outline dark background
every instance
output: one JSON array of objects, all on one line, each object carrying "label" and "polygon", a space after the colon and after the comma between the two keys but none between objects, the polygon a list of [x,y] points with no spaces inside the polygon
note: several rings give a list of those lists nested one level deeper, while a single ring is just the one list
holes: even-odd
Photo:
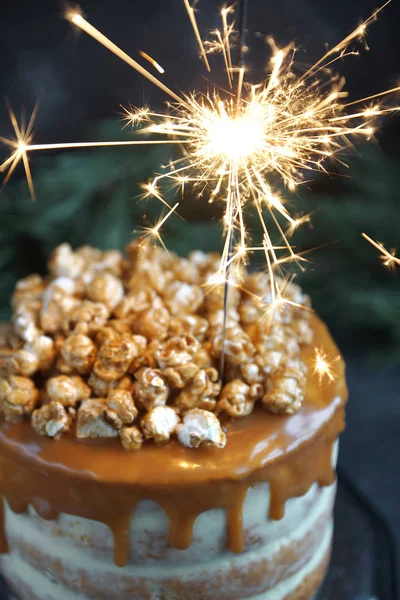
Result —
[{"label": "dark background", "polygon": [[[314,257],[302,284],[312,293],[315,307],[329,322],[347,358],[351,398],[348,410],[348,427],[342,439],[340,462],[382,511],[400,536],[400,454],[399,431],[400,405],[400,285],[394,272],[389,272],[380,264],[378,253],[359,237],[362,230],[393,248],[399,245],[400,115],[394,115],[381,122],[376,142],[361,148],[349,159],[351,180],[340,176],[333,178],[317,176],[313,184],[301,191],[295,203],[305,210],[315,211],[313,228],[300,235],[298,245],[305,249],[327,243]],[[35,129],[37,142],[112,139],[120,135],[118,119],[119,104],[148,102],[155,109],[166,99],[157,89],[84,34],[77,33],[63,18],[64,5],[50,0],[2,1],[0,11],[0,95],[7,95],[17,109],[21,104],[30,109],[40,97],[40,110]],[[65,240],[77,245],[88,241],[104,247],[123,246],[146,215],[157,216],[160,206],[149,205],[144,209],[135,201],[139,184],[155,171],[164,154],[141,150],[97,151],[35,156],[32,162],[38,201],[32,205],[24,180],[15,177],[0,197],[0,290],[3,319],[7,316],[8,296],[16,278],[42,269],[52,246]],[[206,86],[202,66],[182,1],[88,0],[80,5],[89,20],[137,60],[139,48],[154,56],[165,68],[164,82],[175,90]],[[258,79],[269,53],[258,33],[272,34],[280,46],[294,39],[299,47],[298,61],[311,64],[322,54],[326,43],[332,47],[376,8],[376,0],[279,0],[249,0],[247,64],[250,78]],[[370,49],[337,64],[346,78],[351,100],[376,93],[400,83],[399,1],[393,0],[366,35]],[[168,246],[184,252],[192,247],[219,248],[219,213],[204,204],[188,203],[184,211],[187,221],[183,229],[177,219],[166,227]],[[219,1],[200,0],[198,18],[201,32],[216,27]],[[6,107],[0,106],[0,136],[11,133]]]}]

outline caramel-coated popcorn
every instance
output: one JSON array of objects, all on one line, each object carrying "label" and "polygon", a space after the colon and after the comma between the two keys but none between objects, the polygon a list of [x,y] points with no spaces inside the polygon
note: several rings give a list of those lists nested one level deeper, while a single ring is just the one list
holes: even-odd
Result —
[{"label": "caramel-coated popcorn", "polygon": [[106,401],[105,416],[109,422],[113,424],[118,430],[124,425],[128,425],[133,422],[138,413],[138,410],[135,405],[132,394],[128,391],[119,388],[111,390]]},{"label": "caramel-coated popcorn", "polygon": [[75,407],[80,402],[89,398],[91,394],[91,388],[85,383],[81,377],[77,376],[69,376],[61,375],[59,376],[53,377],[47,381],[46,390],[51,401],[55,401],[65,406]]},{"label": "caramel-coated popcorn", "polygon": [[217,413],[224,412],[233,417],[241,417],[249,415],[253,410],[256,401],[262,397],[264,391],[262,385],[257,383],[250,386],[241,380],[235,379],[226,384],[223,388],[221,392],[220,398],[217,404]]},{"label": "caramel-coated popcorn", "polygon": [[87,285],[87,296],[93,301],[105,305],[111,312],[119,303],[122,300],[124,293],[122,282],[116,277],[110,273],[106,272],[95,275],[93,278]]},{"label": "caramel-coated popcorn", "polygon": [[7,379],[2,380],[0,391],[1,411],[4,415],[7,422],[18,422],[23,420],[25,416],[30,416],[39,401],[40,394],[33,381],[26,377],[12,375]]},{"label": "caramel-coated popcorn", "polygon": [[226,436],[221,427],[220,421],[212,412],[196,408],[188,411],[184,416],[182,424],[178,425],[177,430],[178,439],[184,445],[191,448],[196,448],[203,444],[212,445],[222,449],[226,444]]},{"label": "caramel-coated popcorn", "polygon": [[142,433],[138,427],[134,426],[130,426],[128,427],[122,427],[119,432],[119,436],[121,443],[125,450],[139,450],[142,446],[144,442],[144,437]]},{"label": "caramel-coated popcorn", "polygon": [[[273,293],[268,273],[247,273],[243,266],[232,265],[226,315],[224,311],[224,285],[220,283],[220,255],[195,251],[185,258],[134,241],[127,248],[128,259],[117,251],[101,251],[86,245],[74,251],[68,243],[58,246],[50,258],[48,276],[31,275],[17,282],[12,300],[13,313],[11,326],[0,327],[0,411],[9,422],[29,419],[37,434],[58,438],[64,434],[85,438],[117,438],[126,450],[138,450],[148,438],[160,445],[174,437],[190,449],[204,444],[223,448],[227,437],[220,423],[249,415],[257,404],[272,412],[291,414],[299,409],[304,399],[307,376],[300,349],[312,343],[313,331],[310,319],[309,299],[296,284],[277,279],[277,283],[288,303],[283,302],[272,312]],[[223,379],[219,374],[222,349],[225,355]]]},{"label": "caramel-coated popcorn", "polygon": [[66,338],[61,350],[61,355],[65,362],[72,368],[82,374],[86,374],[89,373],[96,359],[96,347],[91,339],[87,336],[83,334],[73,334]]},{"label": "caramel-coated popcorn", "polygon": [[156,359],[161,369],[162,368],[175,367],[192,362],[192,359],[199,349],[200,345],[197,339],[193,336],[176,337],[178,336],[170,338],[166,341],[158,345],[154,353]]},{"label": "caramel-coated popcorn", "polygon": [[94,302],[90,300],[85,300],[77,303],[68,315],[68,329],[75,329],[79,332],[85,334],[91,334],[97,331],[104,326],[107,321],[109,314],[108,308],[103,304],[99,302]]},{"label": "caramel-coated popcorn", "polygon": [[218,372],[215,368],[201,369],[193,378],[187,386],[180,392],[175,401],[174,405],[178,408],[180,412],[185,412],[190,409],[195,408],[200,408],[210,411],[214,410],[216,403],[216,399],[222,386],[218,380]]},{"label": "caramel-coated popcorn", "polygon": [[134,390],[134,397],[139,407],[145,410],[150,410],[158,406],[166,405],[170,392],[170,388],[165,378],[160,370],[151,368],[144,367],[139,369],[135,374],[136,380]]},{"label": "caramel-coated popcorn", "polygon": [[129,376],[125,376],[118,380],[110,381],[106,381],[98,376],[92,371],[87,382],[92,391],[95,396],[103,398],[108,396],[111,389],[122,389],[132,391],[134,384],[132,380]]},{"label": "caramel-coated popcorn", "polygon": [[71,426],[72,418],[70,414],[68,414],[63,405],[60,402],[52,401],[51,402],[34,411],[32,417],[31,424],[34,431],[40,435],[46,435],[58,439],[65,433],[68,432]]},{"label": "caramel-coated popcorn", "polygon": [[199,308],[203,302],[204,296],[202,289],[198,285],[194,285],[180,281],[172,281],[166,288],[164,294],[164,299],[166,306],[172,315],[179,315],[187,313],[195,313]]},{"label": "caramel-coated popcorn", "polygon": [[128,370],[131,362],[138,354],[137,346],[131,336],[120,336],[118,338],[104,342],[99,349],[93,368],[94,373],[99,377],[107,381],[112,381],[120,379]]},{"label": "caramel-coated popcorn", "polygon": [[151,409],[143,418],[141,424],[142,431],[146,439],[153,439],[156,444],[161,444],[167,442],[175,431],[179,423],[179,418],[174,409],[168,406],[157,406]]},{"label": "caramel-coated popcorn", "polygon": [[118,437],[118,430],[110,423],[106,419],[104,414],[107,407],[106,400],[98,398],[96,399],[92,399],[84,400],[78,410],[77,416],[76,435],[79,438],[101,438]]},{"label": "caramel-coated popcorn", "polygon": [[307,369],[303,362],[299,359],[294,359],[288,361],[285,367],[267,380],[267,389],[266,393],[262,399],[263,406],[272,412],[277,413],[282,413],[293,414],[300,408],[304,398]]}]

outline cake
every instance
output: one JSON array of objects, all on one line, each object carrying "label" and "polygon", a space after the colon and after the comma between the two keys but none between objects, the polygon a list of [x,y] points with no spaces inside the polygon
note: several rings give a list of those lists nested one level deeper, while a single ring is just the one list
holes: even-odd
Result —
[{"label": "cake", "polygon": [[[229,294],[225,338],[223,342],[223,286],[212,283],[220,257],[195,251],[187,259],[133,242],[127,249],[127,256],[86,247],[74,251],[66,243],[54,250],[46,278],[34,274],[17,283],[12,301],[13,317],[0,332],[0,462],[2,503],[0,571],[20,600],[112,600],[212,600],[309,600],[315,595],[328,566],[332,537],[337,439],[344,426],[344,407],[347,396],[343,361],[326,327],[309,307],[309,299],[295,283],[278,282],[284,299],[270,311],[274,290],[266,273],[248,273],[242,265],[234,270]],[[314,369],[316,347],[335,360],[335,375],[323,376]],[[226,357],[222,383],[219,370],[222,346]]]}]

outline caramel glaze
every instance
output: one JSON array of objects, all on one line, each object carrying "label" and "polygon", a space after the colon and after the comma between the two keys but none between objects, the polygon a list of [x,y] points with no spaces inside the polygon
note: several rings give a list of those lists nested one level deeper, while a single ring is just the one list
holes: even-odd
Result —
[{"label": "caramel glaze", "polygon": [[[274,415],[258,407],[249,417],[233,420],[229,426],[226,446],[223,450],[210,447],[187,449],[174,440],[162,447],[147,443],[139,452],[125,452],[117,439],[99,440],[79,440],[70,435],[58,441],[38,436],[27,422],[16,424],[0,423],[0,491],[14,512],[22,514],[31,504],[43,519],[56,519],[61,512],[105,523],[113,532],[115,564],[122,567],[129,561],[129,532],[131,515],[137,503],[143,499],[151,499],[161,506],[170,519],[170,545],[180,549],[190,547],[194,521],[201,512],[219,507],[225,509],[227,517],[227,544],[232,551],[241,553],[243,546],[242,507],[248,488],[259,482],[269,482],[271,497],[269,515],[270,519],[282,519],[287,499],[304,494],[315,481],[324,486],[333,483],[334,473],[331,463],[332,446],[344,426],[344,406],[347,396],[342,358],[335,364],[336,378],[332,383],[327,377],[320,383],[312,370],[314,347],[303,349],[303,358],[310,369],[305,400],[299,412],[292,416]],[[313,317],[315,346],[324,348],[328,355],[334,357],[338,351],[325,326],[317,317]],[[3,518],[1,513],[0,552],[7,552]]]}]

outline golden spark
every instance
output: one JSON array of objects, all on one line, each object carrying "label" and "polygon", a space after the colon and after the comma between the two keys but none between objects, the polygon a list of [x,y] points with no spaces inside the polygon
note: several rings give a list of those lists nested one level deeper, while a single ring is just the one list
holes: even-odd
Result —
[{"label": "golden spark", "polygon": [[318,376],[320,384],[322,383],[322,380],[325,375],[332,383],[336,376],[333,369],[333,364],[337,362],[341,358],[338,356],[330,360],[328,356],[322,348],[315,348],[314,369],[314,373]]},{"label": "golden spark", "polygon": [[143,51],[139,51],[139,54],[149,62],[150,62],[157,71],[162,74],[165,72],[163,67],[153,58],[150,55]]},{"label": "golden spark", "polygon": [[[213,31],[213,40],[202,42],[193,7],[188,0],[183,0],[206,68],[212,70],[207,55],[218,53],[222,55],[229,86],[228,92],[214,85],[206,94],[198,91],[179,95],[159,80],[86,20],[78,11],[67,14],[69,21],[93,38],[172,98],[165,113],[156,113],[147,108],[124,109],[124,120],[138,128],[137,134],[149,134],[152,138],[120,142],[92,142],[65,144],[32,144],[32,126],[26,129],[19,127],[14,115],[10,112],[17,140],[2,140],[12,148],[12,153],[0,168],[8,171],[6,181],[21,160],[24,164],[32,196],[33,186],[27,156],[30,151],[55,149],[150,144],[179,144],[182,149],[182,157],[172,161],[144,187],[145,194],[156,198],[168,206],[171,215],[175,210],[164,201],[162,193],[163,185],[183,188],[189,182],[197,189],[199,197],[207,196],[209,202],[220,201],[224,206],[224,242],[220,267],[215,280],[227,282],[231,265],[247,262],[249,251],[263,253],[271,280],[273,305],[279,306],[284,300],[280,284],[285,264],[303,260],[290,244],[289,237],[309,216],[293,217],[285,205],[285,200],[271,185],[271,175],[277,173],[289,191],[304,181],[304,171],[326,171],[325,163],[352,146],[352,139],[359,137],[369,138],[375,133],[371,123],[379,116],[399,108],[380,105],[381,98],[400,89],[396,88],[346,104],[347,93],[344,89],[344,80],[331,73],[332,65],[341,58],[358,53],[350,48],[351,43],[363,40],[367,27],[390,0],[335,46],[305,72],[297,74],[295,45],[279,48],[270,38],[271,57],[266,78],[256,85],[246,82],[246,68],[233,64],[232,49],[236,38],[233,7],[224,7],[221,12],[221,30]],[[245,210],[249,206],[254,206],[262,228],[262,238],[258,244],[249,243],[250,237],[246,229]],[[279,246],[273,244],[265,216],[270,217],[281,239]]]},{"label": "golden spark", "polygon": [[366,234],[362,232],[362,236],[372,245],[379,250],[383,264],[389,268],[393,268],[396,264],[400,266],[400,258],[396,256],[396,252],[394,249],[390,252],[380,243],[375,241]]}]

